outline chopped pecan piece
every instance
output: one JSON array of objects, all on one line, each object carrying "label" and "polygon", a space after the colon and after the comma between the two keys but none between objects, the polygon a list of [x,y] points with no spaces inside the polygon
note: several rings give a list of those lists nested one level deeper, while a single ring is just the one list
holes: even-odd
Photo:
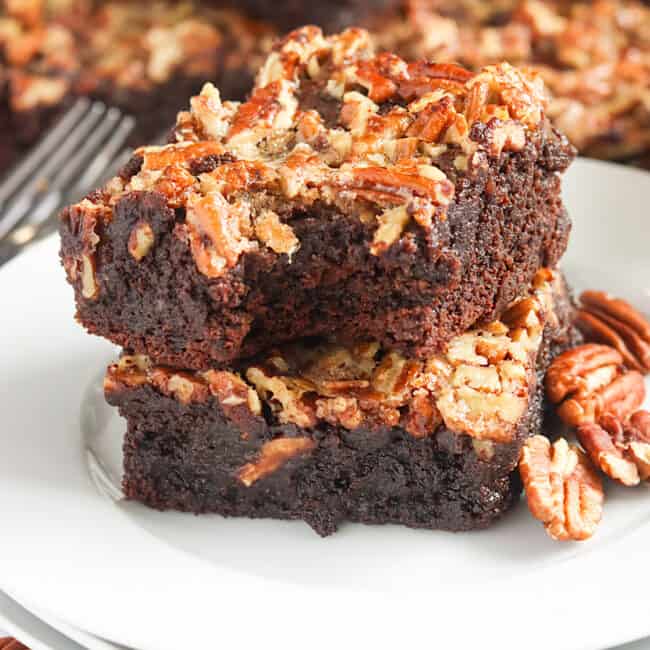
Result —
[{"label": "chopped pecan piece", "polygon": [[151,384],[164,394],[174,398],[183,404],[187,405],[191,402],[203,402],[208,398],[209,390],[205,382],[195,374],[189,372],[177,371],[175,372],[167,368],[155,367],[148,372],[148,378]]},{"label": "chopped pecan piece", "polygon": [[559,416],[570,426],[579,426],[583,424],[597,422],[602,415],[609,413],[624,418],[641,406],[646,394],[643,376],[635,371],[626,372],[622,364],[622,356],[612,348],[594,343],[579,346],[558,356],[551,365],[546,375],[546,384],[547,394],[552,403],[559,404],[557,411]]},{"label": "chopped pecan piece", "polygon": [[257,481],[269,475],[278,469],[294,456],[305,454],[314,449],[316,445],[315,441],[308,437],[289,438],[283,437],[266,442],[262,447],[258,459],[245,465],[238,470],[237,476],[242,483],[248,487]]},{"label": "chopped pecan piece", "polygon": [[399,240],[402,233],[410,220],[410,216],[405,206],[399,206],[395,208],[385,210],[382,214],[378,216],[379,226],[375,232],[371,249],[372,255],[378,255],[385,251],[392,244]]},{"label": "chopped pecan piece", "polygon": [[285,253],[290,257],[296,252],[299,247],[299,241],[291,227],[287,224],[281,222],[279,216],[274,212],[270,210],[265,210],[257,218],[255,224],[255,231],[260,241],[279,254]]},{"label": "chopped pecan piece", "polygon": [[255,246],[242,232],[247,213],[243,208],[228,203],[221,194],[214,192],[204,196],[192,195],[188,203],[185,228],[186,235],[194,258],[199,271],[210,278],[219,277],[225,273],[226,269],[235,266],[242,252],[250,249]]},{"label": "chopped pecan piece", "polygon": [[407,201],[416,197],[421,197],[429,200],[438,205],[447,206],[451,201],[454,195],[454,185],[444,176],[433,179],[422,173],[422,170],[396,167],[386,168],[371,166],[354,168],[349,172],[342,175],[340,180],[341,188],[345,190],[354,190],[361,196],[379,204],[390,203],[401,200]]},{"label": "chopped pecan piece", "polygon": [[314,386],[309,382],[299,378],[270,375],[264,368],[253,366],[246,371],[246,377],[254,386],[263,399],[270,401],[272,407],[277,413],[278,419],[283,423],[293,423],[302,428],[313,426],[316,422],[316,415],[313,407],[303,401],[303,395],[308,392],[313,392]]},{"label": "chopped pecan piece", "polygon": [[589,459],[579,448],[569,445],[566,440],[560,439],[552,445],[546,437],[538,435],[528,439],[521,451],[519,468],[525,490],[529,508],[533,516],[544,524],[546,531],[553,539],[562,541],[571,540],[581,541],[590,538],[594,533],[601,519],[604,495],[601,481]]},{"label": "chopped pecan piece", "polygon": [[582,425],[576,431],[579,440],[596,465],[609,477],[627,486],[634,486],[650,478],[650,411],[637,411],[627,421],[609,414],[604,415],[599,422]]},{"label": "chopped pecan piece", "polygon": [[646,373],[650,372],[650,322],[628,302],[616,298],[605,292],[599,291],[585,291],[581,296],[582,307],[577,314],[577,325],[589,340],[610,345],[616,349],[622,356],[626,365],[631,368]]},{"label": "chopped pecan piece", "polygon": [[203,378],[207,381],[211,392],[217,398],[224,409],[229,410],[245,404],[254,415],[261,415],[262,411],[262,406],[259,396],[255,390],[247,384],[236,374],[232,372],[226,371],[209,370],[203,374]]},{"label": "chopped pecan piece", "polygon": [[129,252],[134,259],[139,262],[146,256],[151,249],[154,242],[154,234],[152,228],[147,222],[141,221],[136,224],[129,237],[128,244],[128,248]]},{"label": "chopped pecan piece", "polygon": [[81,284],[83,297],[87,299],[96,299],[99,293],[99,288],[96,280],[95,271],[95,266],[94,257],[87,254],[82,254],[81,259]]}]

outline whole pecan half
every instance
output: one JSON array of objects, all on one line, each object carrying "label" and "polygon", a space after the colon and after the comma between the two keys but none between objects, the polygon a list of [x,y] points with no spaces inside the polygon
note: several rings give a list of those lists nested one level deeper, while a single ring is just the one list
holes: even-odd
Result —
[{"label": "whole pecan half", "polygon": [[595,464],[608,476],[626,486],[633,486],[650,479],[650,411],[637,411],[626,421],[606,413],[598,423],[588,423],[577,428],[577,437]]},{"label": "whole pecan half", "polygon": [[531,514],[544,524],[546,532],[555,540],[586,540],[593,535],[601,519],[604,500],[604,494],[601,480],[588,457],[576,446],[569,445],[565,439],[559,439],[552,445],[546,437],[537,435],[528,439],[524,445],[520,455],[519,468]]},{"label": "whole pecan half", "polygon": [[650,372],[650,322],[630,304],[623,300],[616,298],[605,292],[599,291],[585,291],[581,296],[581,307],[577,313],[576,323],[587,339],[594,342],[607,344],[615,348],[621,355],[629,368],[646,373]]},{"label": "whole pecan half", "polygon": [[558,405],[557,413],[566,424],[574,426],[598,422],[599,418],[606,413],[625,419],[642,405],[646,392],[643,376],[638,371],[627,371],[623,364],[623,357],[618,351],[609,346],[590,343],[572,349],[558,356],[549,367],[546,378],[547,395],[551,402]]}]

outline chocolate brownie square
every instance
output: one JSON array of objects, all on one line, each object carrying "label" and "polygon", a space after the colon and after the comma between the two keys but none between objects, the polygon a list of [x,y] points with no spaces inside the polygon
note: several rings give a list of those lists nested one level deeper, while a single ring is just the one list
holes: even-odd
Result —
[{"label": "chocolate brownie square", "polygon": [[78,320],[90,331],[160,363],[197,370],[253,354],[282,342],[305,336],[334,336],[340,341],[372,340],[409,356],[426,357],[480,320],[493,319],[528,286],[541,265],[554,266],[565,250],[570,224],[560,196],[561,174],[573,160],[574,148],[547,122],[542,82],[504,63],[474,74],[458,66],[421,61],[408,64],[392,54],[374,55],[367,32],[353,29],[327,38],[315,27],[300,29],[278,43],[259,73],[256,87],[247,103],[225,102],[211,83],[191,101],[191,110],[179,114],[174,141],[164,147],[141,147],[120,176],[61,214],[62,261],[76,296]]}]

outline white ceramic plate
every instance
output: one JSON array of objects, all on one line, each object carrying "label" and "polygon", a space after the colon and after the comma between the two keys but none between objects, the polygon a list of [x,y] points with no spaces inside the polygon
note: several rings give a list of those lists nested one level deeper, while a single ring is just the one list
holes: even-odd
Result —
[{"label": "white ceramic plate", "polygon": [[0,616],[3,616],[13,622],[22,622],[22,634],[14,629],[11,633],[26,644],[30,644],[30,650],[41,650],[32,646],[24,635],[28,633],[33,634],[35,630],[43,628],[49,631],[57,631],[67,642],[63,644],[55,644],[50,642],[50,650],[75,650],[79,647],[88,650],[129,650],[128,648],[111,643],[55,618],[11,597],[11,596],[0,591]]},{"label": "white ceramic plate", "polygon": [[40,619],[19,604],[4,593],[0,591],[0,637],[10,635],[18,639],[32,650],[85,650],[83,649],[94,650],[91,646],[80,645],[71,637],[64,634],[63,630],[59,629]]},{"label": "white ceramic plate", "polygon": [[[0,271],[0,351],[3,360],[0,393],[0,509],[4,526],[0,538],[0,587],[58,619],[102,637],[145,650],[175,650],[179,647],[311,648],[423,646],[520,648],[602,648],[650,634],[649,599],[650,491],[645,487],[626,491],[609,485],[605,517],[595,540],[581,544],[554,544],[522,506],[489,531],[457,535],[386,527],[344,526],[336,536],[322,540],[301,522],[248,521],[155,512],[135,504],[113,502],[95,488],[85,467],[80,410],[85,402],[84,427],[119,434],[119,420],[100,407],[93,383],[115,351],[109,344],[84,334],[73,321],[72,294],[57,263],[57,242],[51,238]],[[602,287],[621,294],[650,314],[649,234],[650,174],[614,166],[580,160],[568,175],[566,197],[576,225],[565,268],[577,287]]]}]

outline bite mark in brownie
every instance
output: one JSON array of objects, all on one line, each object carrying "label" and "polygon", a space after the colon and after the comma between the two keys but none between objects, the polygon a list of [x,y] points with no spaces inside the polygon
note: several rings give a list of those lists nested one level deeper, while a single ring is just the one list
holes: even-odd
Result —
[{"label": "bite mark in brownie", "polygon": [[572,306],[560,275],[546,270],[539,273],[530,292],[511,305],[501,319],[455,337],[442,352],[423,362],[381,349],[375,342],[350,347],[330,342],[305,341],[288,345],[225,369],[187,371],[156,365],[143,355],[125,356],[108,369],[105,382],[106,398],[126,419],[124,492],[126,496],[153,507],[236,516],[303,519],[322,535],[333,533],[341,522],[399,523],[414,527],[466,530],[488,526],[510,507],[521,491],[514,471],[520,448],[527,436],[542,432],[543,406],[542,377],[553,355],[573,343]]},{"label": "bite mark in brownie", "polygon": [[[142,147],[135,153],[143,162],[130,176],[117,176],[103,190],[64,211],[61,218],[62,260],[76,294],[78,319],[90,331],[162,363],[195,369],[228,362],[300,336],[335,336],[344,341],[371,339],[405,354],[425,357],[480,320],[493,318],[524,291],[541,265],[555,265],[565,248],[570,225],[560,198],[560,174],[573,158],[573,147],[547,123],[542,83],[503,63],[474,74],[456,65],[404,61],[391,54],[374,55],[367,32],[353,29],[325,39],[318,28],[303,28],[279,42],[260,71],[256,87],[247,103],[224,102],[210,83],[191,102],[191,111],[180,113],[173,143],[162,147]],[[133,231],[147,223],[154,239],[144,255],[134,257],[128,250]],[[97,289],[84,288],[84,278]]]}]

